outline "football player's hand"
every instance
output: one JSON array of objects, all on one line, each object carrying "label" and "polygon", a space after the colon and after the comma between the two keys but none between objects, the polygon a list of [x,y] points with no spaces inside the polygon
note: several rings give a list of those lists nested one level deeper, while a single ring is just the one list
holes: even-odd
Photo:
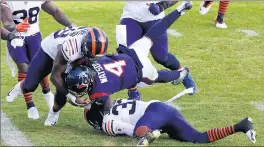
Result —
[{"label": "football player's hand", "polygon": [[29,17],[26,18],[20,23],[16,26],[16,30],[19,32],[27,32],[27,31],[30,26],[30,24],[28,22]]},{"label": "football player's hand", "polygon": [[157,15],[161,13],[163,11],[158,4],[152,3],[147,5],[149,5],[149,10],[153,15]]}]

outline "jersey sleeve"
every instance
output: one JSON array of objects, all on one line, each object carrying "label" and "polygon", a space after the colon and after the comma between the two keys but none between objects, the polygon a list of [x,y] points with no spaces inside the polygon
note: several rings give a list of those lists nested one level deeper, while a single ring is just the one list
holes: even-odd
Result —
[{"label": "jersey sleeve", "polygon": [[70,62],[71,63],[78,59],[82,58],[83,56],[82,57],[81,52],[79,48],[78,47],[77,43],[77,39],[73,38],[74,39],[68,39],[63,42],[63,49],[62,47],[61,51],[66,61]]},{"label": "jersey sleeve", "polygon": [[[105,133],[106,134],[110,136],[124,135],[131,136],[132,138],[134,130],[135,126],[131,124],[126,123],[119,120],[111,119],[109,118],[111,117],[105,116],[103,122],[102,127],[102,128]],[[108,118],[105,119],[105,117],[106,117]]]}]

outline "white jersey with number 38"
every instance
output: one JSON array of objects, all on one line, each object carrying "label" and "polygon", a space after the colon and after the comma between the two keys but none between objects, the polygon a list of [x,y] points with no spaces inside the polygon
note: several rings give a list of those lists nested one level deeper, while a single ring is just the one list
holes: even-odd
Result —
[{"label": "white jersey with number 38", "polygon": [[133,135],[133,131],[134,127],[140,118],[144,115],[145,111],[150,104],[154,102],[159,102],[158,100],[154,100],[146,102],[140,101],[122,99],[118,99],[110,110],[109,113],[104,116],[102,125],[103,131],[109,135],[113,135],[124,134],[131,136]]},{"label": "white jersey with number 38", "polygon": [[41,9],[41,5],[46,1],[3,1],[2,0],[1,5],[8,7],[11,11],[12,15],[12,18],[15,24],[19,24],[21,22],[26,18],[29,17],[28,23],[30,24],[30,27],[27,32],[25,32],[17,33],[16,35],[26,36],[30,36],[39,32],[40,32],[39,25],[39,13]]},{"label": "white jersey with number 38", "polygon": [[41,45],[42,49],[54,60],[57,54],[57,49],[58,45],[62,45],[63,47],[61,51],[66,61],[70,62],[70,63],[74,61],[83,57],[83,56],[81,53],[81,45],[83,38],[87,33],[89,29],[88,27],[66,27],[66,28],[59,30],[51,34],[42,40]]}]

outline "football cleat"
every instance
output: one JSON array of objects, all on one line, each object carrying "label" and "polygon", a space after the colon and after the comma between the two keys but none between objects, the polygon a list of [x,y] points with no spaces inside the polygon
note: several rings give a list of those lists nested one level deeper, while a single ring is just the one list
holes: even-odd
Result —
[{"label": "football cleat", "polygon": [[217,20],[215,24],[216,28],[221,28],[222,29],[227,28],[227,26],[224,22],[220,23],[219,23]]},{"label": "football cleat", "polygon": [[189,95],[193,95],[197,92],[197,88],[196,84],[191,75],[189,71],[186,77],[185,75],[185,78],[183,80],[183,82],[182,82],[186,89],[193,88],[193,93],[189,93]]},{"label": "football cleat", "polygon": [[184,78],[188,75],[189,71],[188,67],[183,67],[177,71],[181,72],[180,73],[180,77],[178,79],[174,80],[171,82],[173,85],[177,85],[182,83]]},{"label": "football cleat", "polygon": [[242,132],[245,133],[245,134],[252,143],[255,143],[256,141],[256,132],[254,130],[253,123],[252,125],[253,119],[249,117],[248,117],[244,119],[238,123],[243,129]]},{"label": "football cleat", "polygon": [[128,98],[129,96],[128,100],[142,100],[141,97],[141,96],[140,92],[136,89],[130,89],[132,90],[128,90]]},{"label": "football cleat", "polygon": [[38,119],[39,119],[39,115],[38,111],[36,107],[31,107],[31,108],[27,110],[28,114],[28,118],[31,119],[35,120]]},{"label": "football cleat", "polygon": [[51,108],[48,115],[48,117],[45,121],[44,125],[47,126],[55,126],[58,120],[59,115],[60,111],[56,112],[53,112],[53,110]]},{"label": "football cleat", "polygon": [[181,15],[183,15],[189,10],[192,8],[192,2],[190,1],[184,1],[177,7],[178,13],[179,11]]},{"label": "football cleat", "polygon": [[200,11],[199,11],[201,15],[204,15],[208,13],[209,12],[211,7],[213,3],[213,1],[202,1],[200,7]]},{"label": "football cleat", "polygon": [[21,82],[20,82],[16,84],[14,88],[13,86],[13,89],[9,91],[6,97],[6,101],[8,102],[12,102],[15,101],[22,92],[22,90],[20,86]]},{"label": "football cleat", "polygon": [[158,139],[161,134],[159,130],[155,130],[153,131],[148,133],[138,141],[137,146],[147,146],[151,143],[157,139]]},{"label": "football cleat", "polygon": [[54,101],[54,95],[51,91],[45,94],[43,92],[43,95],[45,99],[48,106],[49,110],[53,107]]}]

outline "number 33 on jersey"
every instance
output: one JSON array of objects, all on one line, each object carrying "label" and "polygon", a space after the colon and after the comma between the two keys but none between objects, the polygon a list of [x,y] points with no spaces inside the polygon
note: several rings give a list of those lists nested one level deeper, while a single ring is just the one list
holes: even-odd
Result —
[{"label": "number 33 on jersey", "polygon": [[30,27],[27,32],[23,32],[22,31],[21,36],[30,36],[39,32],[40,31],[39,26],[39,13],[41,9],[41,5],[46,1],[6,1],[2,2],[1,0],[1,5],[3,5],[7,7],[11,10],[12,14],[12,17],[15,24],[19,24],[21,22],[26,18],[29,18],[28,22],[30,25]]}]

